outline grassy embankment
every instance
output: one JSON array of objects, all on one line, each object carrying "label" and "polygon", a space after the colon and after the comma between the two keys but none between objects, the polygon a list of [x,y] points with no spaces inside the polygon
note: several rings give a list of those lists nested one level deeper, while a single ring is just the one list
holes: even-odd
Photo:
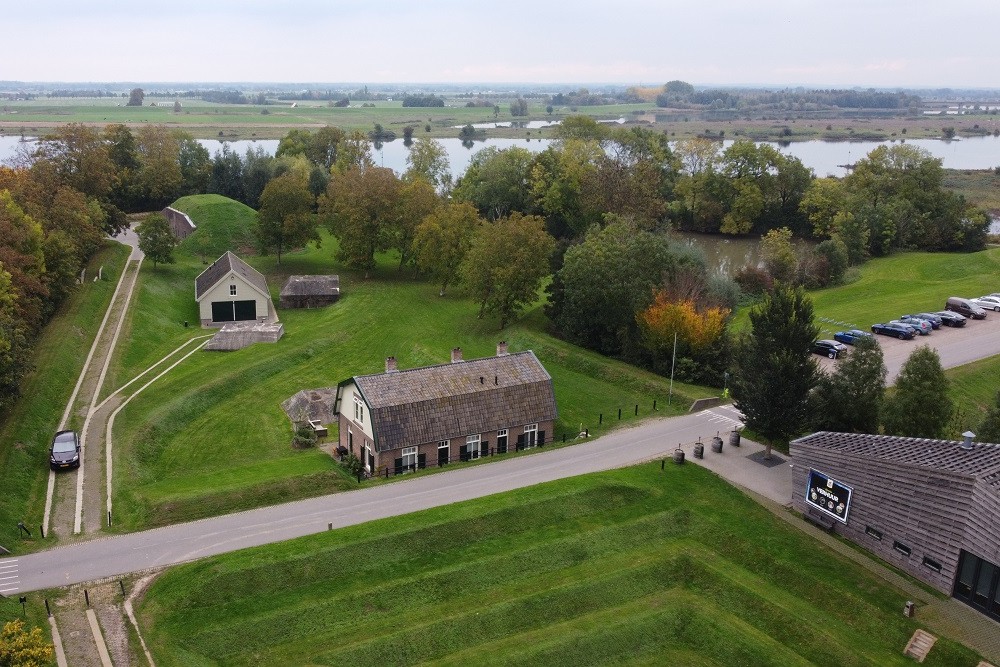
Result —
[{"label": "grassy embankment", "polygon": [[[301,389],[328,387],[352,375],[382,371],[385,356],[396,355],[401,369],[448,361],[451,347],[462,346],[466,359],[491,356],[499,339],[508,340],[511,351],[533,349],[553,377],[560,413],[554,436],[573,435],[588,427],[594,436],[617,424],[617,409],[623,408],[623,421],[633,421],[636,404],[641,418],[651,415],[654,398],[661,416],[687,410],[692,399],[715,394],[712,390],[675,383],[673,408],[667,406],[668,380],[565,343],[548,335],[540,301],[502,333],[493,319],[477,320],[478,307],[457,290],[440,299],[436,286],[397,271],[395,257],[381,257],[371,280],[346,270],[331,260],[336,241],[325,234],[321,246],[283,255],[280,267],[273,257],[249,259],[267,278],[274,302],[288,274],[340,273],[343,292],[342,301],[329,308],[279,311],[286,333],[278,344],[258,344],[234,353],[198,352],[131,402],[117,418],[115,437],[115,528],[128,530],[208,516],[357,486],[326,454],[316,450],[298,451],[291,449],[291,427],[279,404]],[[181,325],[198,319],[193,294],[194,277],[206,267],[196,257],[180,252],[177,263],[156,268],[144,263],[125,345],[113,372],[117,387],[190,338],[207,332]],[[211,227],[210,219],[195,218],[201,232]],[[177,204],[189,208],[198,199]],[[598,426],[598,414],[604,413],[604,425]],[[192,235],[184,245],[197,243]]]},{"label": "grassy embankment", "polygon": [[[138,613],[158,665],[275,664],[383,665],[388,664],[605,664],[906,665],[902,649],[919,624],[900,615],[905,596],[773,516],[732,487],[698,466],[647,465],[569,479],[172,568],[151,585]],[[979,658],[957,643],[941,637],[930,653],[925,665],[974,666]]]},{"label": "grassy embankment", "polygon": [[[43,515],[48,473],[48,449],[114,291],[130,249],[115,243],[97,253],[87,267],[88,281],[67,298],[36,341],[33,361],[34,369],[23,381],[21,396],[0,423],[0,545],[10,548],[19,543],[17,521],[23,521],[37,538]],[[72,415],[69,428],[79,428],[82,424],[82,416]],[[91,281],[103,264],[103,281]]]}]

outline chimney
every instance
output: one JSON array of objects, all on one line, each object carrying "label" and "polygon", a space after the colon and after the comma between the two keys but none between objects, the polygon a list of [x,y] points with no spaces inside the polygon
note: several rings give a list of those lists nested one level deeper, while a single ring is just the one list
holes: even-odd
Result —
[{"label": "chimney", "polygon": [[385,359],[385,372],[388,373],[397,372],[397,361],[394,356],[390,356]]},{"label": "chimney", "polygon": [[496,356],[506,356],[508,353],[508,345],[506,341],[500,341],[497,345],[497,349]]},{"label": "chimney", "polygon": [[960,447],[964,450],[973,450],[973,439],[976,434],[970,431],[967,431],[962,434],[964,439]]},{"label": "chimney", "polygon": [[459,347],[454,347],[451,352],[451,362],[453,363],[462,362],[462,349]]}]

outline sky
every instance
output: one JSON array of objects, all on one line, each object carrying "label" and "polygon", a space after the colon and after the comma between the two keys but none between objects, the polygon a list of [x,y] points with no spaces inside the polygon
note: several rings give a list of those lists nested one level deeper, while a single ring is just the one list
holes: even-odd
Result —
[{"label": "sky", "polygon": [[598,83],[657,86],[676,78],[698,85],[776,85],[892,87],[1000,87],[1000,51],[995,44],[1000,8],[999,0],[705,0],[510,0],[483,2],[476,0],[70,0],[35,0],[9,3],[2,13],[0,80],[51,82],[123,82]]}]

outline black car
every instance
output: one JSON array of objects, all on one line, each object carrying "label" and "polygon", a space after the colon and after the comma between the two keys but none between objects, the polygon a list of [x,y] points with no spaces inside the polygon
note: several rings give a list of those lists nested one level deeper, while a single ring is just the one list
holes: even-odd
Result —
[{"label": "black car", "polygon": [[900,324],[890,323],[878,323],[872,325],[871,330],[873,333],[896,337],[901,340],[908,340],[913,338],[915,334],[914,329],[908,325]]},{"label": "black car", "polygon": [[965,316],[955,312],[946,310],[933,313],[941,318],[943,325],[954,327],[960,327],[965,326],[967,319]]},{"label": "black car", "polygon": [[824,355],[831,359],[836,359],[839,355],[847,350],[847,345],[834,340],[822,339],[814,342],[812,349],[813,353]]},{"label": "black car", "polygon": [[76,432],[71,430],[64,430],[56,433],[53,439],[52,445],[50,449],[50,465],[52,469],[77,468],[80,466],[80,456],[81,448],[79,438]]}]

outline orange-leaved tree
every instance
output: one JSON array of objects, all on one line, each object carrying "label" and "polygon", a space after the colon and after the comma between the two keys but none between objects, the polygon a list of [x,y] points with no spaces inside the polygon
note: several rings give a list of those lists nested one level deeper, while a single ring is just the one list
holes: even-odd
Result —
[{"label": "orange-leaved tree", "polygon": [[672,300],[666,290],[657,290],[654,295],[654,301],[649,307],[637,314],[637,320],[646,345],[654,354],[671,352],[673,346],[675,332],[680,353],[684,354],[689,353],[696,354],[708,348],[722,335],[730,311],[726,308],[714,306],[699,311],[692,299]]}]

